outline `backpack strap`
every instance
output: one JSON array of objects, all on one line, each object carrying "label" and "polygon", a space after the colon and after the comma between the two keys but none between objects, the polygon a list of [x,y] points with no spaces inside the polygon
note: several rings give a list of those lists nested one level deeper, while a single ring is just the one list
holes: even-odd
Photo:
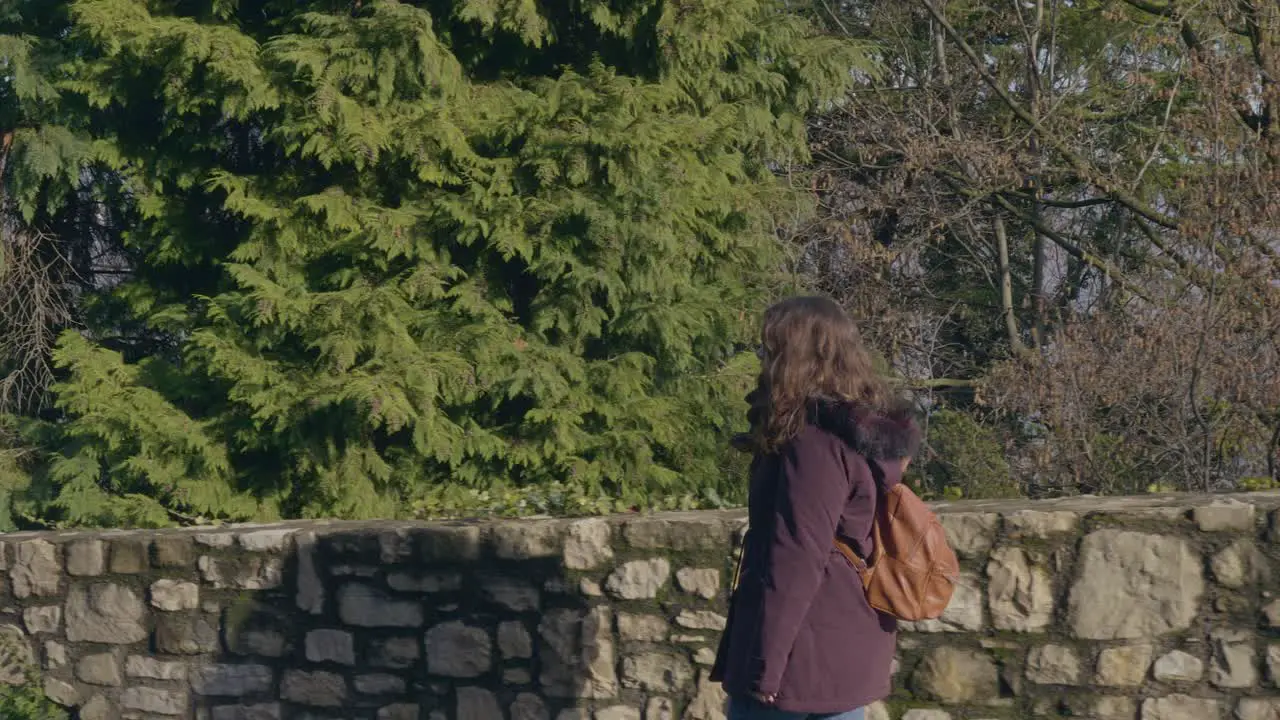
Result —
[{"label": "backpack strap", "polygon": [[854,567],[859,574],[865,573],[868,569],[865,561],[856,552],[851,546],[837,536],[834,543],[836,548]]},{"label": "backpack strap", "polygon": [[746,555],[750,538],[750,528],[748,528],[738,553],[738,557],[730,591],[731,595],[735,594],[740,584],[742,574]]}]

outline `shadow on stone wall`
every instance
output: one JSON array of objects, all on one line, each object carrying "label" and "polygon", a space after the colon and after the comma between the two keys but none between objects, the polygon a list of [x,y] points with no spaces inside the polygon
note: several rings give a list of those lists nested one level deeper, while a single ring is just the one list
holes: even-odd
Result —
[{"label": "shadow on stone wall", "polygon": [[215,620],[213,604],[192,614],[162,618],[156,629],[154,650],[161,654],[218,653],[217,663],[191,666],[189,679],[194,717],[229,720],[364,718],[380,720],[499,720],[545,720],[577,707],[582,699],[615,697],[619,692],[611,615],[605,607],[592,609],[566,572],[558,536],[508,536],[463,524],[386,530],[370,528],[292,534],[279,567],[270,554],[254,557],[242,551],[259,543],[275,544],[270,535],[240,535],[238,552],[196,560],[203,581],[237,590],[219,601]]},{"label": "shadow on stone wall", "polygon": [[337,719],[388,720],[635,720],[722,719],[724,697],[705,675],[723,618],[724,586],[739,519],[725,515],[675,524],[669,519],[552,521],[535,523],[397,525],[311,524],[137,533],[8,535],[0,543],[0,588],[0,629],[26,643],[41,669],[45,692],[81,720],[188,718],[207,720]]}]

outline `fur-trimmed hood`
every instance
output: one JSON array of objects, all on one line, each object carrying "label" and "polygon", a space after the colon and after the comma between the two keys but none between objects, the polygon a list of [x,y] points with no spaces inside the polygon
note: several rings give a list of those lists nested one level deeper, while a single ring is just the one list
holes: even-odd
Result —
[{"label": "fur-trimmed hood", "polygon": [[[839,437],[854,451],[868,459],[887,460],[916,456],[921,442],[921,431],[909,409],[900,407],[885,411],[878,411],[862,405],[843,401],[815,398],[808,403],[807,422]],[[759,421],[763,408],[757,401],[760,392],[756,390],[746,397],[749,404],[748,418],[753,426]],[[733,437],[732,443],[735,448],[748,453],[755,448],[750,433]]]},{"label": "fur-trimmed hood", "polygon": [[914,456],[919,449],[921,438],[919,426],[906,408],[899,408],[885,412],[878,412],[866,407],[844,402],[825,400],[815,400],[810,403],[808,421],[813,424],[839,437],[857,453],[867,458],[877,460],[888,460]]}]

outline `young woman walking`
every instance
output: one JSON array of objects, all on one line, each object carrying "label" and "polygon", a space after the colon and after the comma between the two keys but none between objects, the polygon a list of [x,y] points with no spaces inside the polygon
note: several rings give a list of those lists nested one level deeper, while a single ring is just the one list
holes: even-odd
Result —
[{"label": "young woman walking", "polygon": [[729,720],[863,720],[866,706],[890,694],[890,668],[895,652],[896,620],[869,607],[857,569],[835,547],[839,537],[865,559],[872,551],[872,526],[878,494],[898,484],[919,443],[919,430],[906,411],[890,410],[887,390],[875,374],[856,325],[836,303],[824,298],[800,296],[769,307],[763,321],[758,388],[748,397],[751,432],[738,446],[752,452],[749,495],[749,524],[738,581],[713,673],[730,695]]}]

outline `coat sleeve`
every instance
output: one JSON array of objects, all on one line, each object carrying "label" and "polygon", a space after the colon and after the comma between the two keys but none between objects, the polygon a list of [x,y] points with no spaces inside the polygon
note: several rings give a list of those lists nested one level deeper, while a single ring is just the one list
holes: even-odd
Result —
[{"label": "coat sleeve", "polygon": [[838,440],[820,432],[805,430],[782,451],[772,534],[765,569],[758,657],[754,658],[755,691],[764,694],[774,694],[779,690],[791,650],[803,621],[823,579],[832,550],[838,522],[850,492],[850,481]]}]

